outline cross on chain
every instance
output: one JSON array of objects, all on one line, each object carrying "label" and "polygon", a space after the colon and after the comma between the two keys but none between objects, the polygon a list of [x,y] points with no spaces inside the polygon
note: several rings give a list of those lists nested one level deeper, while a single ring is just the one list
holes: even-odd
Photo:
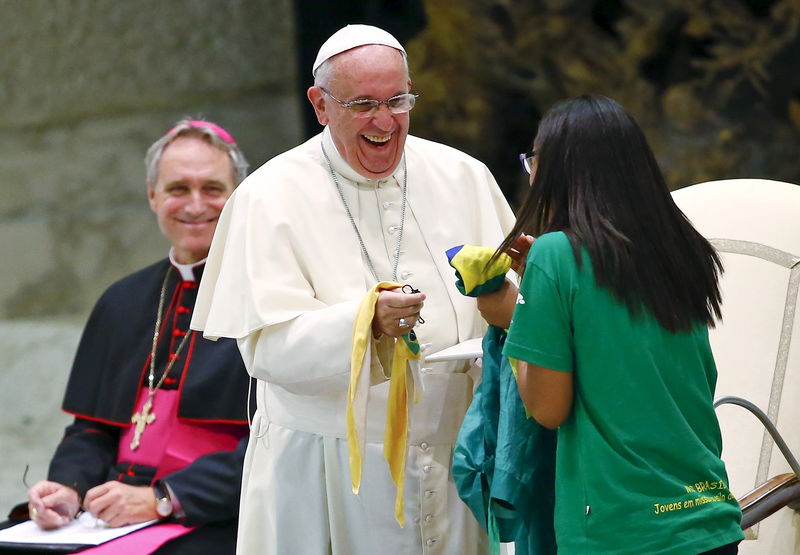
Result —
[{"label": "cross on chain", "polygon": [[143,406],[140,412],[134,414],[131,418],[131,422],[136,425],[133,438],[130,444],[131,451],[137,449],[140,443],[141,436],[145,430],[146,426],[153,423],[157,417],[154,413],[150,412],[152,408],[152,400],[153,396],[151,391],[148,399]]}]

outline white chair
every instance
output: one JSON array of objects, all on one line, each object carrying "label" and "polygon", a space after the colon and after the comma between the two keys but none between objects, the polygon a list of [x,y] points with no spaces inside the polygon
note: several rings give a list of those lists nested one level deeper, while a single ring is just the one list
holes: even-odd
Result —
[{"label": "white chair", "polygon": [[[672,197],[695,226],[721,253],[726,268],[721,283],[723,298],[723,320],[710,334],[719,376],[717,386],[718,415],[723,432],[723,457],[727,466],[731,489],[744,509],[747,540],[740,545],[740,554],[794,555],[800,552],[800,515],[793,509],[800,509],[800,490],[796,457],[800,452],[800,312],[797,308],[800,285],[800,186],[761,179],[730,179],[699,184],[676,191]],[[777,444],[768,430],[771,422],[786,442]],[[763,412],[763,421],[748,409],[754,406]]]}]

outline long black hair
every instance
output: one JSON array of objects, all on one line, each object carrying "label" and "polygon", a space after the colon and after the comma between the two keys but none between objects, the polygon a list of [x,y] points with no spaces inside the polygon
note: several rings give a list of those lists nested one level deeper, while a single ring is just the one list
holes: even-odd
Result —
[{"label": "long black hair", "polygon": [[534,144],[536,154],[533,181],[514,227],[498,249],[498,253],[507,251],[521,232],[536,236],[553,231],[563,231],[569,236],[579,267],[581,248],[586,248],[592,262],[598,286],[607,289],[635,315],[648,310],[664,328],[672,332],[687,331],[700,322],[714,326],[714,317],[721,318],[718,280],[723,264],[713,247],[696,231],[673,201],[654,156],[638,124],[616,101],[602,96],[586,95],[559,103],[545,114],[539,125]]}]

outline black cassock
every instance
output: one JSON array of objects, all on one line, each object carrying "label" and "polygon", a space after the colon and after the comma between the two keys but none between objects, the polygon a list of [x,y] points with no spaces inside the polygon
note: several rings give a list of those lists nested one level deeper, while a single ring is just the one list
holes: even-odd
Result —
[{"label": "black cassock", "polygon": [[[147,386],[150,354],[160,295],[164,278],[171,265],[167,258],[115,283],[102,295],[91,314],[83,333],[68,382],[63,409],[77,418],[68,426],[51,462],[48,479],[73,487],[83,496],[88,489],[111,479],[134,485],[151,485],[157,468],[117,462],[121,429],[130,425],[140,387]],[[248,377],[235,341],[228,338],[211,342],[195,331],[186,342],[163,384],[162,389],[181,389],[177,418],[193,421],[240,426],[243,437],[234,451],[222,451],[201,456],[184,468],[163,477],[179,501],[185,514],[181,522],[202,527],[167,544],[163,552],[212,553],[233,553],[235,539],[244,453],[246,448]],[[194,269],[196,282],[183,281],[177,269],[172,269],[164,297],[162,330],[156,351],[155,377],[157,382],[188,329],[203,266]],[[148,440],[146,430],[141,441]]]}]

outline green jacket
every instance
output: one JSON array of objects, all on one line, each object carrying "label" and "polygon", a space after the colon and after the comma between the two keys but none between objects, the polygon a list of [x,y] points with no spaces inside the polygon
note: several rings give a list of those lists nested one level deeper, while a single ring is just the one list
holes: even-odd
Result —
[{"label": "green jacket", "polygon": [[553,524],[556,432],[542,427],[526,414],[518,390],[516,380],[508,360],[501,352],[507,332],[491,325],[483,340],[483,376],[463,421],[454,450],[452,472],[458,493],[488,533],[493,553],[499,552],[499,542],[515,542],[516,555],[544,555],[557,553]]}]

